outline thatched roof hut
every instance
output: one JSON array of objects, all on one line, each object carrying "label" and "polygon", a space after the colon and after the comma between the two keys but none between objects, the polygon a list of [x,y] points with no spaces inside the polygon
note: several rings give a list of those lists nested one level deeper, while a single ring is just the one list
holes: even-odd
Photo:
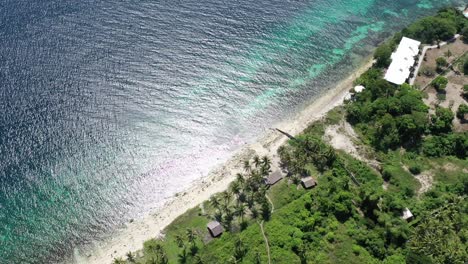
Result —
[{"label": "thatched roof hut", "polygon": [[278,170],[272,173],[266,178],[265,179],[265,184],[269,185],[273,185],[282,179],[283,177],[282,173]]},{"label": "thatched roof hut", "polygon": [[306,178],[301,179],[301,182],[304,188],[307,189],[311,188],[316,186],[317,184],[314,178],[310,176],[308,177],[304,177]]},{"label": "thatched roof hut", "polygon": [[221,224],[217,221],[212,221],[207,224],[207,228],[212,236],[215,237],[217,237],[223,233],[223,228]]}]

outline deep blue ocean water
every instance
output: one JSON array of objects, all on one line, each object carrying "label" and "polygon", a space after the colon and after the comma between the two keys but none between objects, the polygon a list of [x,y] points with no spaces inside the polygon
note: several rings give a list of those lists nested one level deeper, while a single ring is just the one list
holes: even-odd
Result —
[{"label": "deep blue ocean water", "polygon": [[104,237],[130,219],[144,215],[157,206],[166,198],[189,186],[190,182],[207,174],[210,168],[224,161],[243,145],[252,141],[274,123],[290,117],[316,96],[345,76],[370,53],[376,44],[419,17],[432,13],[445,4],[461,5],[464,1],[446,0],[260,0],[256,1],[196,0],[175,1],[85,0],[78,1],[54,0],[0,0],[0,263],[55,263],[69,258],[81,247]]}]

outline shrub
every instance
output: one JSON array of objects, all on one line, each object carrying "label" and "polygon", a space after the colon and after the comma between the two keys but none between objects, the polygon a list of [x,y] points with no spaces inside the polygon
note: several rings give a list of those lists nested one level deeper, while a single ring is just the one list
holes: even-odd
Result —
[{"label": "shrub", "polygon": [[431,83],[431,84],[435,89],[439,91],[439,92],[444,90],[446,87],[448,83],[448,79],[442,76],[437,76]]},{"label": "shrub", "polygon": [[463,40],[466,42],[468,42],[468,26],[466,26],[462,29],[461,33],[463,37]]},{"label": "shrub", "polygon": [[436,63],[438,67],[446,67],[448,64],[446,59],[442,57],[440,57],[436,59]]},{"label": "shrub", "polygon": [[458,109],[456,115],[459,119],[464,119],[464,115],[467,114],[468,114],[468,105],[462,104],[461,104]]},{"label": "shrub", "polygon": [[416,164],[414,165],[413,165],[409,167],[409,171],[414,175],[417,175],[421,173],[421,166]]},{"label": "shrub", "polygon": [[446,99],[446,94],[437,94],[437,99],[440,101],[445,101]]},{"label": "shrub", "polygon": [[389,66],[391,62],[391,55],[393,50],[392,49],[389,44],[382,44],[384,45],[380,45],[376,50],[374,54],[374,58],[376,59],[376,66],[380,68],[385,68]]},{"label": "shrub", "polygon": [[423,67],[421,70],[422,74],[423,74],[428,77],[431,77],[435,76],[435,72],[436,74],[435,70],[429,67]]},{"label": "shrub", "polygon": [[465,75],[468,75],[468,60],[465,60],[463,66],[463,71]]},{"label": "shrub", "polygon": [[464,85],[463,92],[462,91],[462,96],[468,99],[468,85]]}]

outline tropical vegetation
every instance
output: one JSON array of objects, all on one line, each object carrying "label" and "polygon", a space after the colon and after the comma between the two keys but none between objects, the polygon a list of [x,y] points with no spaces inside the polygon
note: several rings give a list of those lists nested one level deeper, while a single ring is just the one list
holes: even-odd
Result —
[{"label": "tropical vegetation", "polygon": [[[346,104],[331,111],[323,120],[313,123],[301,134],[289,140],[278,152],[286,179],[270,187],[265,185],[265,179],[271,172],[272,165],[269,157],[254,156],[244,162],[243,172],[236,175],[236,179],[226,191],[215,195],[208,201],[181,216],[165,229],[164,238],[146,241],[142,252],[136,255],[129,253],[126,261],[117,258],[114,263],[351,263],[378,263],[382,264],[413,263],[429,264],[443,263],[464,264],[468,258],[468,172],[468,132],[455,132],[452,126],[455,115],[449,108],[437,107],[432,114],[423,101],[424,93],[407,84],[399,86],[388,83],[382,77],[392,43],[387,43],[376,51],[376,64],[354,81],[356,85],[362,85],[366,88]],[[459,19],[460,14],[452,9],[444,9],[435,16],[423,19],[403,30],[404,34],[429,42],[446,39],[466,27],[466,22]],[[354,144],[367,155],[358,156],[336,150],[326,142],[324,135],[327,127],[339,125],[347,121],[357,134]],[[205,225],[212,220],[220,221],[225,231],[218,239],[210,237]],[[319,183],[314,189],[306,190],[300,186],[300,179],[312,175]],[[458,119],[468,111],[465,105],[457,110]],[[439,78],[433,85],[443,89],[445,81]],[[403,213],[410,210],[414,217],[403,217]]]}]

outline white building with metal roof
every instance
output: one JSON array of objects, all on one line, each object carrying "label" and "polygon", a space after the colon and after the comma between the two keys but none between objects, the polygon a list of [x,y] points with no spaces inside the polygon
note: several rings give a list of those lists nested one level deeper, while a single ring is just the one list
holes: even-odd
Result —
[{"label": "white building with metal roof", "polygon": [[399,85],[403,84],[410,75],[410,68],[414,66],[415,62],[415,56],[418,55],[421,42],[405,37],[403,37],[396,51],[392,53],[391,57],[392,61],[385,75],[384,79],[392,83]]}]

